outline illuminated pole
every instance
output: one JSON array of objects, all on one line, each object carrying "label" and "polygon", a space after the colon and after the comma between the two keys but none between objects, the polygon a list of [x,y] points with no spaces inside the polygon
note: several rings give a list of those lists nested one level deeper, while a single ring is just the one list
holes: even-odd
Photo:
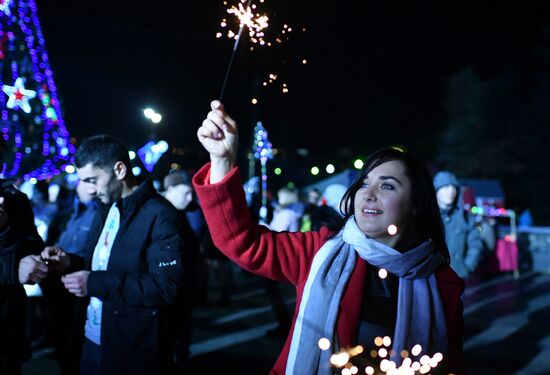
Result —
[{"label": "illuminated pole", "polygon": [[267,223],[267,169],[266,165],[268,159],[273,159],[272,146],[268,139],[268,133],[263,126],[261,122],[258,122],[254,129],[254,139],[253,152],[254,158],[260,160],[261,168],[261,173],[262,203],[259,214],[260,222]]}]

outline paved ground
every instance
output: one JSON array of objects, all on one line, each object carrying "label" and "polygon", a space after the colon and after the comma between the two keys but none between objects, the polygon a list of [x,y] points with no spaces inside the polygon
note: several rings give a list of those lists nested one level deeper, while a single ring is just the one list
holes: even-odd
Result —
[{"label": "paved ground", "polygon": [[[516,279],[510,274],[501,274],[487,280],[477,282],[470,285],[464,295],[465,307],[465,356],[468,373],[473,375],[496,374],[517,374],[521,375],[550,374],[550,274],[524,272]],[[283,338],[266,336],[267,331],[275,327],[275,320],[260,279],[236,269],[234,294],[230,306],[220,306],[215,303],[218,296],[216,287],[212,287],[210,295],[211,306],[196,309],[194,316],[194,331],[190,374],[234,373],[247,374],[267,374],[283,344]],[[24,375],[58,374],[56,365],[52,358],[51,349],[47,347],[36,348],[34,358],[25,366]],[[291,310],[295,306],[291,288],[283,285],[281,289]]]}]

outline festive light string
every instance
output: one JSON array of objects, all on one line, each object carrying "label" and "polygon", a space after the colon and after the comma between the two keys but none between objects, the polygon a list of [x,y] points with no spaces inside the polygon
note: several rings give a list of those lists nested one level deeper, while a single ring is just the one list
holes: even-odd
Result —
[{"label": "festive light string", "polygon": [[273,158],[272,144],[268,139],[268,133],[261,122],[258,122],[254,129],[253,156],[256,159],[260,160],[261,168],[262,203],[259,214],[260,218],[263,222],[267,222],[267,169],[266,165],[268,160]]}]

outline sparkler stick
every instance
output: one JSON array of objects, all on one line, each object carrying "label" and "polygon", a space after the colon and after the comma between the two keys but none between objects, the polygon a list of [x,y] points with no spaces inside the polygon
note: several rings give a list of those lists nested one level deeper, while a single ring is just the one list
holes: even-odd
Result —
[{"label": "sparkler stick", "polygon": [[[234,44],[233,49],[225,75],[223,83],[219,97],[219,101],[223,103],[223,98],[225,90],[227,84],[231,69],[238,45],[241,38],[242,32],[245,26],[245,22],[241,21],[239,31],[236,37]],[[247,4],[246,9],[250,9],[251,0],[248,0]]]}]

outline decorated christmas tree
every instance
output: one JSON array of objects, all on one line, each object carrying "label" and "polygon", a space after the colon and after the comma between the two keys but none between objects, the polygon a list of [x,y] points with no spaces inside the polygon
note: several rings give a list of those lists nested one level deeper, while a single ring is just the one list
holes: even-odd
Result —
[{"label": "decorated christmas tree", "polygon": [[22,177],[26,180],[33,179],[47,179],[64,172],[68,164],[72,163],[75,147],[70,141],[69,133],[65,127],[45,44],[37,14],[36,5],[33,0],[0,0],[0,75],[2,91],[0,95],[0,124],[1,134],[7,142],[3,177]]}]

